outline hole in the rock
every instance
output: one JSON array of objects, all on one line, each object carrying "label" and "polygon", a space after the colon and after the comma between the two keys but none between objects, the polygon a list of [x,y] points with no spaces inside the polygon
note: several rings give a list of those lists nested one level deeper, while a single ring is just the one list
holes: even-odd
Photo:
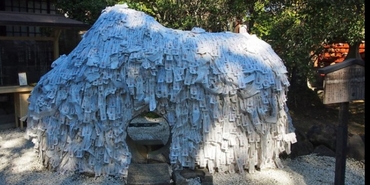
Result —
[{"label": "hole in the rock", "polygon": [[169,147],[170,129],[169,125],[165,119],[161,116],[153,112],[146,112],[132,119],[129,124],[127,128],[127,140],[132,156],[132,162],[137,163],[146,163],[149,161],[157,161],[166,162],[167,154],[168,150],[165,149]]}]

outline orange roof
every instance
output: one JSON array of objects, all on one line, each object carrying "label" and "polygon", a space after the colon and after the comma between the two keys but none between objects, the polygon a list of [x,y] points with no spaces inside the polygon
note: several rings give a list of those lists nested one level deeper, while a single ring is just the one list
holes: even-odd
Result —
[{"label": "orange roof", "polygon": [[[328,44],[324,46],[324,48],[323,53],[319,55],[317,63],[318,62],[323,62],[329,65],[334,62],[336,63],[344,61],[348,53],[349,49],[349,45],[346,43],[334,43],[332,44]],[[365,60],[365,43],[361,43],[359,47],[359,52],[363,60],[364,58]]]}]

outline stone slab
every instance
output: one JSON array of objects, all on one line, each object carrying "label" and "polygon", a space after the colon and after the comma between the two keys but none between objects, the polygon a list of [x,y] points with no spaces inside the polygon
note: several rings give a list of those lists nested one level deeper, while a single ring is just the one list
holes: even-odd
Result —
[{"label": "stone slab", "polygon": [[128,171],[127,184],[128,185],[170,185],[171,183],[171,177],[170,168],[168,164],[164,163],[153,163],[151,164],[130,164]]}]

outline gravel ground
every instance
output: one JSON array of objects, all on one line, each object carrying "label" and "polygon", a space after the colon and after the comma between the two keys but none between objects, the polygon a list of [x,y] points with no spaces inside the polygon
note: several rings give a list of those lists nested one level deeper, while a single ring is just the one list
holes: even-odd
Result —
[{"label": "gravel ground", "polygon": [[[33,143],[24,138],[25,132],[19,129],[8,129],[6,130],[0,130],[0,185],[47,185],[51,184],[56,185],[104,185],[125,184],[122,179],[110,177],[92,177],[76,174],[60,174],[56,172],[52,172],[45,169],[38,161],[37,156],[33,149]],[[285,167],[281,169],[267,169],[251,174],[221,174],[219,173],[213,174],[213,181],[215,185],[230,185],[234,184],[241,185],[247,184],[260,185],[328,185],[334,184],[335,170],[335,158],[332,157],[318,156],[312,154],[292,159],[281,159]],[[360,185],[365,184],[365,163],[351,159],[347,159],[346,164],[345,185]],[[194,178],[188,184],[199,184]]]}]

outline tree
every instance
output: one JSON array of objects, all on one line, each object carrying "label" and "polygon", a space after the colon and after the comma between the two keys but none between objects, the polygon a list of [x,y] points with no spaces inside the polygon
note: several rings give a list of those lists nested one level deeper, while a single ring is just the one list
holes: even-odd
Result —
[{"label": "tree", "polygon": [[[289,99],[294,102],[303,100],[302,92],[307,88],[307,79],[311,79],[318,73],[313,69],[312,58],[316,56],[322,52],[324,44],[333,43],[348,43],[350,46],[350,53],[358,51],[358,47],[365,37],[365,6],[363,0],[341,0],[337,1],[311,0],[271,0],[269,1],[260,1],[255,3],[250,15],[253,25],[250,25],[252,32],[256,34],[269,43],[285,63],[289,74],[291,86]],[[357,55],[349,53],[347,57],[354,57]]]},{"label": "tree", "polygon": [[201,27],[209,31],[215,32],[224,31],[228,31],[233,18],[237,16],[245,16],[247,11],[244,6],[248,5],[242,0],[154,0],[146,0],[142,1],[136,0],[128,0],[120,2],[122,3],[126,2],[130,7],[144,12],[156,18],[156,20],[166,27],[174,28],[184,30],[189,30],[195,27]]},{"label": "tree", "polygon": [[[276,13],[274,18],[270,25],[271,27],[269,34],[262,37],[269,41],[286,63],[290,76],[290,81],[293,87],[305,86],[307,78],[312,77],[316,71],[312,71],[311,65],[306,64],[311,61],[312,57],[322,52],[322,48],[323,44],[337,42],[342,42],[350,44],[350,51],[358,50],[359,43],[363,41],[365,37],[365,8],[363,0],[355,0],[351,1],[347,0],[337,1],[311,0],[301,0],[297,1],[290,1],[284,2],[284,6]],[[350,55],[347,57],[354,57]],[[312,54],[310,55],[311,50]]]}]

